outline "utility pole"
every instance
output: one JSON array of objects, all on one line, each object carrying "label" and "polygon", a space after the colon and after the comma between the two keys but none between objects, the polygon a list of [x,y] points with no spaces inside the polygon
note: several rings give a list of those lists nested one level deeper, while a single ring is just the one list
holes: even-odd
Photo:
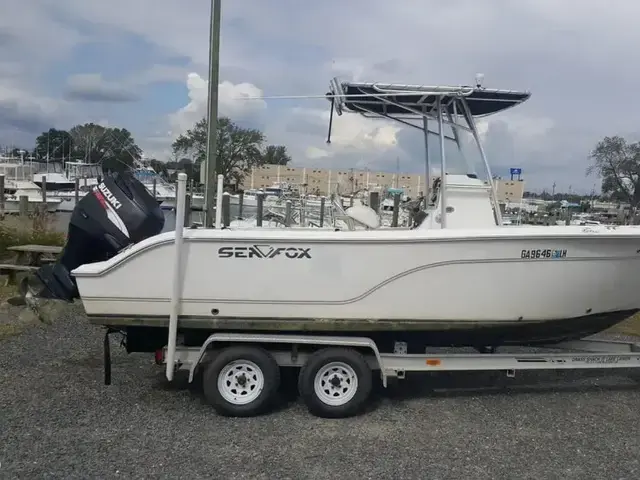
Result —
[{"label": "utility pole", "polygon": [[217,139],[218,105],[219,67],[221,12],[221,0],[212,0],[211,4],[209,60],[208,100],[207,143],[207,150],[205,164],[205,205],[204,224],[205,228],[213,228],[214,218],[215,191],[217,182],[217,174],[222,172],[222,159],[217,159]]}]

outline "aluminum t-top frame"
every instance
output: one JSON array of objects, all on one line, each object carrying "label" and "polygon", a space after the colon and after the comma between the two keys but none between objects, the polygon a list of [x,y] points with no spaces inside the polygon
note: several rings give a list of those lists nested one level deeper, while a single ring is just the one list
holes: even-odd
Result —
[{"label": "aluminum t-top frame", "polygon": [[[462,151],[458,130],[465,130],[472,134],[477,145],[483,162],[491,189],[491,198],[498,225],[502,225],[502,219],[490,167],[480,139],[475,121],[475,117],[482,117],[497,113],[524,102],[530,97],[531,93],[506,90],[487,89],[480,86],[437,86],[341,82],[335,78],[330,81],[330,93],[326,94],[332,105],[327,142],[330,143],[331,130],[334,109],[339,116],[346,112],[358,113],[368,118],[387,118],[423,131],[425,146],[425,197],[429,198],[430,181],[429,134],[438,135],[440,148],[441,200],[441,227],[446,229],[446,174],[445,139],[456,142],[458,149]],[[438,132],[429,130],[428,120],[435,120],[438,125]],[[442,125],[449,125],[453,133],[453,137],[446,136]],[[461,118],[465,124],[460,123]]]}]

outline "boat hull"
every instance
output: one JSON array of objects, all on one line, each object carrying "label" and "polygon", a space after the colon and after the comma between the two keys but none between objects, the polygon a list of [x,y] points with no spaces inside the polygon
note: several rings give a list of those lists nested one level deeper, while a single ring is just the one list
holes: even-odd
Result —
[{"label": "boat hull", "polygon": [[[322,329],[322,323],[335,330],[338,322],[348,331],[387,330],[446,332],[452,337],[467,337],[470,331],[488,330],[492,338],[531,336],[527,329],[548,329],[549,323],[567,322],[569,333],[562,330],[560,338],[572,332],[590,334],[613,325],[639,308],[637,271],[640,266],[640,229],[597,230],[580,227],[549,227],[542,229],[515,227],[482,231],[446,230],[425,231],[405,230],[340,232],[269,229],[243,231],[185,230],[180,315],[181,325],[215,329],[236,328],[244,322],[252,329],[260,329],[261,319],[277,319],[278,329],[298,330]],[[143,241],[106,262],[81,266],[74,271],[87,315],[103,323],[119,318],[152,320],[168,316],[172,284],[167,262],[173,256],[173,231]],[[588,326],[587,317],[594,319],[595,326]]]},{"label": "boat hull", "polygon": [[[45,182],[47,192],[66,191],[71,191],[75,189],[75,181],[62,182],[50,181]],[[43,184],[41,179],[37,180],[34,179],[34,183],[41,189]]]},{"label": "boat hull", "polygon": [[[8,214],[16,214],[20,213],[20,201],[11,199],[5,199],[4,212]],[[47,213],[55,213],[58,209],[61,203],[61,201],[57,199],[48,198],[46,204],[46,209]],[[30,198],[28,202],[28,212],[33,212],[37,210],[42,205],[42,201]]]},{"label": "boat hull", "polygon": [[[160,203],[160,208],[163,210],[175,210],[176,206],[175,197],[173,198],[157,198]],[[190,206],[191,210],[200,211],[204,208],[204,199],[200,196],[196,197],[192,197]]]},{"label": "boat hull", "polygon": [[[51,198],[61,200],[57,208],[57,211],[62,212],[72,212],[77,204],[74,191],[60,191],[52,195]],[[88,193],[85,191],[81,191],[77,193],[80,201]]]},{"label": "boat hull", "polygon": [[[375,320],[299,319],[238,318],[181,317],[179,331],[186,345],[200,346],[211,333],[219,332],[278,333],[351,336],[372,338],[383,351],[392,351],[394,342],[399,341],[407,343],[409,353],[424,353],[424,346],[437,347],[471,347],[478,348],[508,346],[540,346],[582,339],[612,327],[636,313],[637,309],[576,317],[571,319],[546,320],[541,322],[480,322],[476,323],[454,322],[416,322]],[[89,323],[108,326],[128,332],[127,348],[131,351],[145,351],[152,352],[166,345],[169,321],[167,316],[147,317],[135,317],[88,315]]]}]

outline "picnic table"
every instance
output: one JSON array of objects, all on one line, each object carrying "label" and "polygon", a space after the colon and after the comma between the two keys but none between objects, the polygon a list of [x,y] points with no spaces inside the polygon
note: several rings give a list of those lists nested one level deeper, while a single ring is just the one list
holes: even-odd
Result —
[{"label": "picnic table", "polygon": [[55,256],[62,252],[62,247],[41,245],[21,245],[17,246],[8,247],[7,250],[16,252],[15,263],[0,264],[0,275],[6,275],[5,285],[17,284],[17,274],[31,273],[47,262],[55,261]]},{"label": "picnic table", "polygon": [[62,252],[62,247],[58,246],[39,245],[32,244],[28,245],[21,245],[8,247],[7,250],[16,252],[15,263],[17,265],[25,265],[38,267],[51,261],[55,261],[55,257]]}]

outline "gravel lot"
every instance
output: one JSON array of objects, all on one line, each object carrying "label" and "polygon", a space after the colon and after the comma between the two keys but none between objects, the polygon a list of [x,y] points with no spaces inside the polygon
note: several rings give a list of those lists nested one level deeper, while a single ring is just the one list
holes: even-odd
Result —
[{"label": "gravel lot", "polygon": [[358,418],[330,421],[311,417],[296,399],[269,416],[249,419],[219,418],[183,380],[170,387],[149,355],[128,355],[114,346],[113,385],[102,385],[102,331],[85,323],[80,315],[72,314],[53,325],[33,327],[17,336],[0,341],[0,478],[116,478],[333,479],[348,476],[354,479],[529,478],[640,479],[638,424],[640,405],[639,374],[626,371],[604,375],[570,373],[521,374],[514,380],[488,374],[454,375],[410,379],[390,391],[379,394],[369,412]]}]

